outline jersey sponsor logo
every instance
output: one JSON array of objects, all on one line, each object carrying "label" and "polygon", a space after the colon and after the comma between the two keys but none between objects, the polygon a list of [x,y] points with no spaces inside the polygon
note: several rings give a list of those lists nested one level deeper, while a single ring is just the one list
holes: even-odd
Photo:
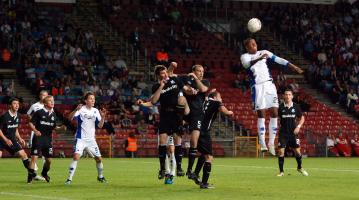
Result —
[{"label": "jersey sponsor logo", "polygon": [[10,128],[17,128],[18,126],[18,124],[11,124],[13,125],[9,125],[7,126],[8,130]]},{"label": "jersey sponsor logo", "polygon": [[92,115],[84,114],[83,117],[87,119],[92,119],[96,116]]},{"label": "jersey sponsor logo", "polygon": [[282,115],[282,118],[294,118],[297,116],[294,114],[289,114],[285,115]]},{"label": "jersey sponsor logo", "polygon": [[165,93],[174,89],[177,89],[177,85],[171,85],[173,86],[169,87],[168,88],[161,91],[161,94]]},{"label": "jersey sponsor logo", "polygon": [[294,108],[290,111],[293,113],[295,113],[295,109]]},{"label": "jersey sponsor logo", "polygon": [[53,115],[51,118],[52,122],[53,121],[55,120]]},{"label": "jersey sponsor logo", "polygon": [[42,125],[52,126],[55,124],[53,123],[44,121],[40,121],[41,126]]},{"label": "jersey sponsor logo", "polygon": [[175,84],[174,80],[170,80],[171,85],[172,84]]}]

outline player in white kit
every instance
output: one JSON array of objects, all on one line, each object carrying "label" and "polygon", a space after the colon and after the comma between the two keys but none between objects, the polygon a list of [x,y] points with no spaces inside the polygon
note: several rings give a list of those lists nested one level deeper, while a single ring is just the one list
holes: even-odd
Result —
[{"label": "player in white kit", "polygon": [[71,184],[73,176],[77,167],[77,163],[80,158],[86,149],[95,159],[98,173],[97,179],[99,182],[106,183],[106,179],[103,175],[103,166],[101,153],[96,141],[95,135],[96,127],[101,128],[103,127],[104,122],[107,111],[104,108],[100,111],[94,107],[95,101],[95,96],[91,91],[85,94],[84,100],[86,104],[84,105],[80,104],[70,115],[70,119],[76,120],[78,124],[77,125],[77,130],[75,136],[75,140],[73,160],[69,167],[69,175],[65,183],[66,184]]},{"label": "player in white kit", "polygon": [[278,100],[277,91],[275,86],[267,64],[267,60],[271,60],[276,63],[288,67],[298,73],[303,73],[302,69],[284,59],[279,57],[275,55],[271,52],[266,50],[257,50],[257,45],[255,39],[249,38],[244,41],[244,45],[246,49],[247,53],[241,55],[241,62],[243,66],[248,72],[250,76],[250,83],[254,108],[257,112],[258,119],[257,124],[258,131],[259,141],[261,147],[261,151],[268,151],[268,149],[265,140],[265,113],[268,108],[270,112],[269,133],[269,140],[268,144],[269,148],[269,152],[273,155],[275,155],[275,148],[274,143],[278,125],[277,126],[278,109],[279,105]]}]

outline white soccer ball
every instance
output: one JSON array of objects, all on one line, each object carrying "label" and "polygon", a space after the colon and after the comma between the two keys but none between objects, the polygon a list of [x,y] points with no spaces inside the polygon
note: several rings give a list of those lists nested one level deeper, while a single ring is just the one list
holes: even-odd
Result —
[{"label": "white soccer ball", "polygon": [[249,20],[247,26],[248,30],[252,33],[258,32],[261,28],[262,24],[260,20],[257,18],[253,18]]}]

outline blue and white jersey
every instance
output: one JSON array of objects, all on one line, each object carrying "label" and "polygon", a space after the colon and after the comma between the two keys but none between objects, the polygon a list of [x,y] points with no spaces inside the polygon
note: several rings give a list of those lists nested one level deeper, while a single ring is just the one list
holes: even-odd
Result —
[{"label": "blue and white jersey", "polygon": [[268,59],[275,60],[276,56],[271,52],[266,50],[260,50],[253,54],[246,53],[242,55],[241,56],[241,62],[244,68],[249,72],[250,78],[250,85],[252,86],[256,84],[260,84],[273,79],[270,73],[269,69],[267,65],[267,59],[262,59],[257,62],[253,65],[251,66],[250,62],[259,58],[264,54],[268,54]]},{"label": "blue and white jersey", "polygon": [[82,106],[82,108],[75,112],[74,117],[74,119],[76,119],[78,123],[76,133],[75,135],[76,139],[91,140],[95,140],[95,135],[96,127],[101,120],[101,116],[99,110],[95,108],[88,109],[86,106]]}]

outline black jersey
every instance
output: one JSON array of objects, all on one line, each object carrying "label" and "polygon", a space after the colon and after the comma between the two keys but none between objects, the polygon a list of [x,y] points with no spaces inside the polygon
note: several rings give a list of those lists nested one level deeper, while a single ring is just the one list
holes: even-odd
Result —
[{"label": "black jersey", "polygon": [[[183,80],[185,81],[184,84],[189,86],[197,90],[199,92],[195,95],[186,95],[186,98],[190,108],[191,112],[193,111],[195,112],[199,112],[203,110],[203,104],[205,100],[206,92],[200,92],[197,85],[196,80],[191,76],[187,76],[187,79]],[[210,86],[210,84],[208,80],[201,80],[202,84],[208,87]]]},{"label": "black jersey", "polygon": [[[183,84],[181,81],[179,81],[177,77],[170,77],[165,84],[165,85],[162,90],[161,93],[159,100],[161,107],[161,111],[164,111],[170,109],[175,109],[177,104],[178,104],[178,97],[184,85]],[[160,86],[160,83],[157,83],[153,85],[152,89],[152,93],[155,93]]]},{"label": "black jersey", "polygon": [[216,119],[219,109],[222,105],[222,103],[218,101],[216,101],[210,98],[209,100],[205,101],[203,108],[205,114],[204,116],[204,120],[202,121],[201,132],[209,132],[211,128],[213,121]]},{"label": "black jersey", "polygon": [[55,129],[56,125],[56,115],[54,111],[49,112],[49,111],[44,108],[35,112],[31,119],[31,123],[34,125],[37,130],[41,132],[41,136],[47,136],[51,137],[52,135],[52,131]]},{"label": "black jersey", "polygon": [[0,126],[1,130],[6,137],[11,140],[15,140],[16,138],[16,131],[19,126],[20,122],[20,117],[17,115],[13,116],[9,113],[11,112],[9,111],[5,113],[0,117]]},{"label": "black jersey", "polygon": [[281,127],[280,130],[280,134],[290,135],[294,133],[293,132],[297,125],[296,123],[296,119],[302,117],[302,112],[300,107],[298,104],[294,103],[293,104],[291,107],[286,107],[283,102],[281,105],[280,103],[279,110],[280,123]]}]

